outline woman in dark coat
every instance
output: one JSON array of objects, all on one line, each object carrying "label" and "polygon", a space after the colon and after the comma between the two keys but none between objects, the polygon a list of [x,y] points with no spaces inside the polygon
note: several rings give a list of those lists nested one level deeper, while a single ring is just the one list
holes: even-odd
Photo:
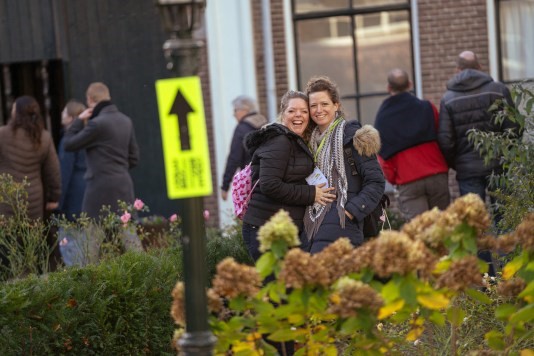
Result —
[{"label": "woman in dark coat", "polygon": [[362,127],[358,121],[347,122],[343,117],[339,94],[336,84],[326,77],[314,77],[309,80],[306,90],[310,100],[310,116],[317,126],[312,132],[309,144],[316,160],[316,165],[326,177],[330,187],[335,187],[337,199],[330,204],[323,206],[316,204],[308,208],[305,217],[305,228],[308,239],[309,250],[312,254],[319,252],[340,237],[347,237],[355,247],[363,244],[363,220],[378,204],[385,190],[385,180],[376,156],[380,147],[379,133],[369,125]]},{"label": "woman in dark coat", "polygon": [[[61,192],[61,186],[59,162],[52,138],[49,132],[45,130],[38,102],[32,96],[23,96],[16,99],[13,106],[11,118],[6,126],[0,127],[0,174],[6,173],[12,176],[16,182],[21,182],[25,177],[30,185],[26,187],[28,195],[28,207],[27,214],[30,219],[43,218],[44,210],[53,210],[57,208]],[[0,204],[0,215],[13,216],[13,208],[5,204]]]},{"label": "woman in dark coat", "polygon": [[260,179],[251,196],[247,211],[243,219],[243,237],[251,256],[256,260],[260,257],[259,244],[257,237],[258,228],[266,222],[281,209],[286,210],[298,228],[302,231],[304,213],[307,205],[331,202],[335,196],[329,193],[332,189],[307,184],[306,179],[314,170],[313,157],[302,137],[307,127],[309,120],[308,98],[303,92],[289,91],[282,98],[280,107],[282,124],[274,123],[266,126],[248,135],[245,144],[252,156],[252,178],[253,182]]}]

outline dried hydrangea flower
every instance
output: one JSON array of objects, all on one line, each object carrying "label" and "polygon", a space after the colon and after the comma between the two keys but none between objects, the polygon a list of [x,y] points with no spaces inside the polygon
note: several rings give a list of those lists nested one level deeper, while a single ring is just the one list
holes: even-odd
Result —
[{"label": "dried hydrangea flower", "polygon": [[343,318],[353,317],[357,316],[359,310],[364,308],[375,312],[383,305],[383,301],[379,294],[371,287],[359,281],[353,280],[347,277],[345,277],[340,279],[333,294],[330,297],[330,303],[329,312],[338,315]]},{"label": "dried hydrangea flower", "polygon": [[464,222],[470,226],[475,228],[478,236],[482,236],[489,227],[491,223],[491,219],[485,204],[477,194],[470,193],[455,199],[439,218],[438,225],[445,230],[452,231],[455,227]]},{"label": "dried hydrangea flower", "polygon": [[430,247],[435,249],[441,246],[443,241],[441,235],[433,233],[434,227],[442,212],[436,207],[432,209],[422,213],[415,217],[410,221],[403,225],[401,231],[414,240],[421,240]]},{"label": "dried hydrangea flower", "polygon": [[497,293],[502,296],[507,297],[516,297],[524,290],[526,286],[526,281],[521,278],[514,278],[509,280],[501,280],[497,286]]},{"label": "dried hydrangea flower", "polygon": [[352,258],[351,252],[355,249],[348,238],[340,238],[312,257],[314,265],[324,266],[325,269],[328,275],[325,285],[333,284],[336,281],[341,277],[349,273],[346,269],[347,262],[347,258]]},{"label": "dried hydrangea flower", "polygon": [[523,249],[530,252],[534,252],[534,213],[530,213],[525,216],[523,220],[517,227],[514,233],[517,243],[521,245]]},{"label": "dried hydrangea flower", "polygon": [[207,294],[208,310],[211,312],[215,313],[219,313],[223,308],[223,302],[221,297],[211,288],[207,290]]},{"label": "dried hydrangea flower", "polygon": [[473,286],[478,286],[482,285],[482,274],[480,270],[478,257],[474,256],[468,256],[452,262],[448,270],[438,277],[436,284],[437,288],[447,287],[448,288],[455,291],[462,291]]},{"label": "dried hydrangea flower", "polygon": [[182,281],[178,281],[172,291],[173,301],[171,307],[171,315],[177,325],[185,326],[185,302],[184,285]]},{"label": "dried hydrangea flower", "polygon": [[411,272],[427,268],[434,263],[435,258],[421,241],[413,241],[405,233],[394,231],[383,231],[379,237],[367,243],[373,246],[374,257],[371,264],[373,271],[380,277],[388,277],[395,273],[405,275]]},{"label": "dried hydrangea flower", "polygon": [[284,210],[280,210],[266,223],[258,230],[258,239],[260,243],[259,251],[263,253],[271,249],[272,244],[274,241],[283,240],[291,247],[300,245],[300,241],[298,235],[298,229],[290,217],[288,212]]},{"label": "dried hydrangea flower", "polygon": [[310,254],[297,248],[292,248],[285,256],[279,278],[284,281],[287,287],[294,288],[302,288],[307,285],[310,286],[317,286],[315,285],[327,286],[329,281],[327,267],[317,263]]},{"label": "dried hydrangea flower", "polygon": [[233,258],[229,257],[221,261],[217,266],[217,273],[213,280],[213,291],[221,297],[230,298],[234,298],[240,295],[252,297],[259,291],[261,284],[261,279],[256,269],[250,266],[237,263]]}]

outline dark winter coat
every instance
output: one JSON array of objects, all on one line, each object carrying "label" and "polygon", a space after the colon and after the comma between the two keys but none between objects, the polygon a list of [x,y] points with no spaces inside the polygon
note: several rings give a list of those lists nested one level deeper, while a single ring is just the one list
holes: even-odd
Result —
[{"label": "dark winter coat", "polygon": [[352,220],[345,216],[345,229],[340,226],[340,219],[336,208],[337,202],[333,202],[312,242],[310,248],[312,252],[317,252],[341,237],[347,237],[355,247],[363,244],[363,219],[373,211],[378,204],[385,190],[385,179],[376,156],[380,147],[380,141],[378,132],[367,124],[363,129],[358,121],[352,121],[347,123],[344,131],[343,140],[344,147],[350,147],[356,164],[357,175],[353,175],[346,153],[344,155],[345,171],[347,178],[347,201],[344,208],[353,216]]},{"label": "dark winter coat", "polygon": [[[41,136],[41,143],[39,147],[34,146],[25,130],[18,128],[14,133],[10,125],[0,127],[0,174],[6,173],[11,175],[16,182],[21,182],[25,177],[30,185],[25,188],[28,194],[28,217],[32,219],[42,218],[44,213],[44,207],[46,202],[59,202],[61,191],[60,171],[58,158],[51,135],[48,131],[43,130]],[[0,204],[0,214],[8,216],[13,214],[11,207],[4,204]]]},{"label": "dark winter coat", "polygon": [[67,219],[73,219],[73,215],[79,216],[82,210],[83,199],[86,185],[84,177],[86,170],[85,150],[70,152],[66,152],[64,148],[63,138],[58,147],[58,154],[60,163],[62,187],[61,192],[61,198],[59,204],[59,211],[67,217]]},{"label": "dark winter coat", "polygon": [[466,69],[454,76],[447,84],[447,91],[441,100],[438,139],[438,143],[449,166],[456,170],[457,178],[463,179],[489,176],[494,170],[497,174],[502,170],[499,163],[496,159],[486,166],[480,154],[468,140],[468,130],[475,129],[486,132],[502,132],[506,129],[511,128],[517,129],[516,125],[507,120],[501,125],[495,124],[492,118],[492,114],[488,110],[496,100],[505,99],[510,105],[514,105],[509,91],[502,83],[496,82],[487,74],[477,70]]},{"label": "dark winter coat", "polygon": [[112,211],[116,211],[118,207],[117,201],[120,200],[127,203],[134,203],[134,192],[133,183],[128,170],[136,166],[139,158],[139,151],[132,122],[130,118],[118,111],[116,105],[108,105],[102,109],[98,115],[87,122],[85,126],[82,120],[76,119],[66,132],[64,139],[64,146],[66,151],[86,150],[86,156],[87,170],[85,176],[87,184],[82,209],[89,217],[97,218],[103,205],[111,206]]},{"label": "dark winter coat", "polygon": [[247,134],[260,128],[269,122],[263,115],[253,112],[244,116],[235,128],[227,161],[223,177],[221,188],[224,191],[228,191],[234,175],[238,169],[241,169],[247,165],[251,160],[251,156],[246,149],[244,145],[244,139]]},{"label": "dark winter coat", "polygon": [[245,144],[252,156],[252,173],[253,183],[259,178],[259,182],[252,195],[243,222],[260,227],[281,209],[286,210],[300,230],[303,226],[303,218],[306,206],[313,204],[315,199],[315,186],[308,185],[305,179],[314,171],[314,163],[312,155],[302,138],[281,124],[274,123],[248,135],[245,140]]}]

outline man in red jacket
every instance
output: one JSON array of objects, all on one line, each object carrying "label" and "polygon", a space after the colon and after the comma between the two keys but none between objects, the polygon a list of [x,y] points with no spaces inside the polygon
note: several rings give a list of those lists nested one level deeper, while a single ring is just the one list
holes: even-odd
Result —
[{"label": "man in red jacket", "polygon": [[396,185],[399,193],[399,206],[404,217],[408,220],[423,212],[435,207],[445,209],[450,201],[448,182],[448,167],[437,143],[438,115],[436,107],[428,101],[419,99],[409,92],[412,85],[407,73],[401,69],[394,69],[389,72],[387,89],[390,95],[382,104],[378,111],[375,122],[375,128],[379,131],[382,145],[379,155],[379,160],[386,178],[391,184]]}]

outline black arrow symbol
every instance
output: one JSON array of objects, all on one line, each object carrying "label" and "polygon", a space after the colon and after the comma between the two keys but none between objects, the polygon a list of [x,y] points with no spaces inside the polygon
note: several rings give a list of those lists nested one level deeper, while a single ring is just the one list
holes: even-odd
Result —
[{"label": "black arrow symbol", "polygon": [[178,89],[177,93],[170,111],[169,110],[169,115],[173,114],[177,116],[179,129],[179,137],[182,151],[191,150],[190,140],[189,129],[187,117],[188,113],[194,112],[188,101],[186,100],[179,89]]}]

